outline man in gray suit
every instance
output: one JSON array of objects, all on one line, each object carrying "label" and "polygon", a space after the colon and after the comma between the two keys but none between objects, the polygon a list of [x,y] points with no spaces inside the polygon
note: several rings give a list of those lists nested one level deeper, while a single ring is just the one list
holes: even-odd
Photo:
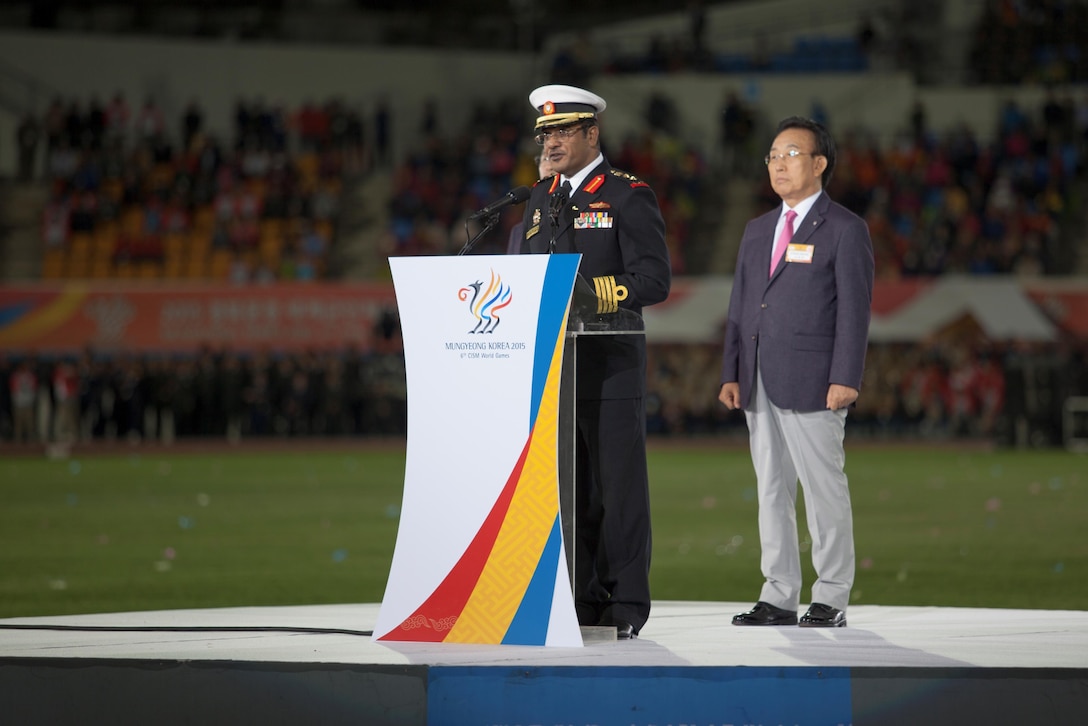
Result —
[{"label": "man in gray suit", "polygon": [[[865,221],[830,199],[824,190],[832,174],[836,157],[834,140],[821,124],[794,116],[781,122],[766,160],[771,185],[784,204],[748,223],[741,241],[727,318],[719,400],[729,409],[743,408],[750,434],[750,448],[757,481],[763,589],[754,609],[734,616],[733,625],[797,625],[808,627],[843,627],[855,572],[852,515],[843,444],[847,410],[859,396],[867,345],[874,271],[872,244]],[[798,623],[802,578],[796,518],[797,479],[803,488],[817,581],[813,584],[811,605]]]}]

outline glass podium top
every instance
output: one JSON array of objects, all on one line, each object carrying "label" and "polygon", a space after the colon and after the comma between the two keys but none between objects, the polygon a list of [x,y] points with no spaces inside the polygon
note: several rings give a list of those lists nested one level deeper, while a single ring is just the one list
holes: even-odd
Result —
[{"label": "glass podium top", "polygon": [[575,281],[570,314],[568,318],[567,335],[594,335],[643,334],[645,330],[643,317],[637,313],[621,308],[615,312],[605,313],[598,312],[598,298],[591,285],[582,275],[577,274]]}]

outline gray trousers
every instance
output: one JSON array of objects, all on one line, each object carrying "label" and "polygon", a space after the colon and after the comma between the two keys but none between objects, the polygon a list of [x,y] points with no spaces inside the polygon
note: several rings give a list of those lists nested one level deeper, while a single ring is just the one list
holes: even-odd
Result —
[{"label": "gray trousers", "polygon": [[756,388],[745,414],[750,434],[750,449],[757,480],[762,573],[766,579],[759,599],[778,607],[795,611],[799,609],[802,580],[796,512],[798,478],[804,494],[808,528],[812,539],[811,556],[817,579],[812,588],[812,600],[846,611],[855,572],[855,557],[850,496],[844,468],[845,458],[843,443],[847,410],[800,412],[778,408],[766,396],[757,365]]}]

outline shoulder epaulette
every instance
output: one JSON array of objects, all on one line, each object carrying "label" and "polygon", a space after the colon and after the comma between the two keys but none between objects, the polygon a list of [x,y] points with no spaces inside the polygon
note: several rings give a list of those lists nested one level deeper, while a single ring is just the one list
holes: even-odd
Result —
[{"label": "shoulder epaulette", "polygon": [[543,183],[551,183],[554,189],[556,180],[558,177],[558,175],[551,175],[537,180],[532,186],[535,187]]},{"label": "shoulder epaulette", "polygon": [[650,185],[627,172],[615,168],[610,169],[610,173],[615,176],[628,181],[631,188],[643,187],[647,187]]}]

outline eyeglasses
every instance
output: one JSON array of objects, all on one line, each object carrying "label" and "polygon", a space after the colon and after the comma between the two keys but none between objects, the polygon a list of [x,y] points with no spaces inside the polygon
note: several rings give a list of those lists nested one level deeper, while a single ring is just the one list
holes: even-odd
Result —
[{"label": "eyeglasses", "polygon": [[585,128],[585,124],[576,124],[557,128],[543,130],[535,135],[534,139],[537,144],[543,146],[550,137],[554,136],[561,141],[565,141],[581,130]]},{"label": "eyeglasses", "polygon": [[764,159],[765,164],[769,166],[770,162],[776,162],[782,160],[794,159],[800,156],[807,155],[814,156],[818,154],[808,153],[810,152],[801,152],[796,149],[789,149],[787,152],[765,156]]}]

